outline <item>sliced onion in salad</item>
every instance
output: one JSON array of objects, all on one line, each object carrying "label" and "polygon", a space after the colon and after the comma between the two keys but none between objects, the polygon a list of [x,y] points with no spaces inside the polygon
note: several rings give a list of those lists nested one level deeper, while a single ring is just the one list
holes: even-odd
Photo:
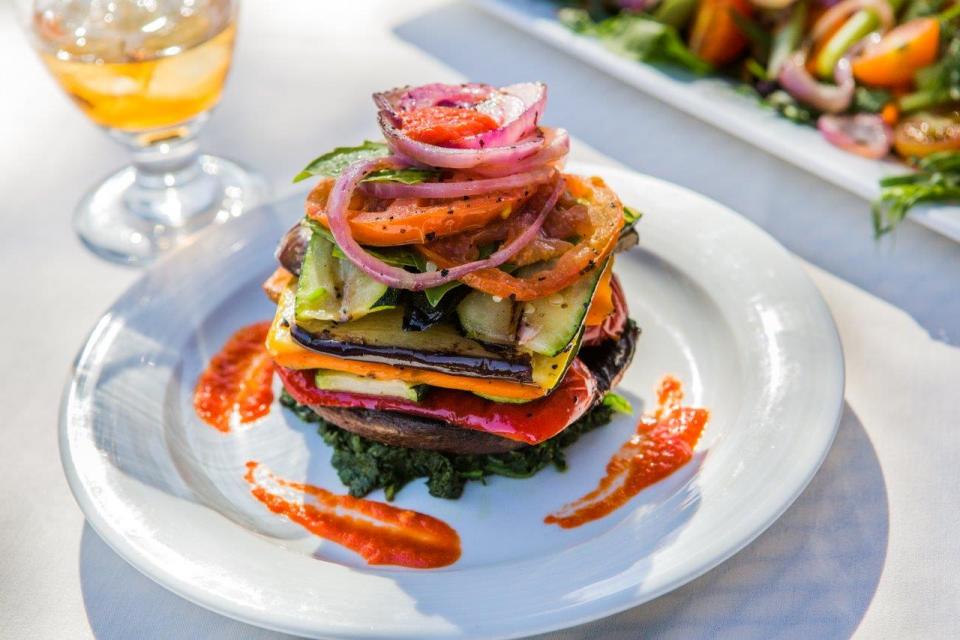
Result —
[{"label": "sliced onion in salad", "polygon": [[817,127],[829,142],[845,150],[868,158],[877,159],[885,157],[890,151],[893,140],[893,132],[890,126],[877,114],[870,114],[862,113],[851,116],[821,115],[817,122]]},{"label": "sliced onion in salad", "polygon": [[360,182],[367,174],[380,169],[398,169],[406,167],[407,163],[395,157],[387,157],[357,162],[345,169],[333,185],[327,204],[327,217],[331,231],[339,247],[351,262],[374,279],[393,288],[417,291],[451,282],[475,271],[497,267],[508,260],[536,237],[547,216],[554,208],[563,190],[564,182],[557,173],[553,180],[549,194],[536,216],[521,234],[485,259],[424,273],[411,273],[401,268],[390,265],[369,254],[353,237],[347,215],[347,211],[352,194]]},{"label": "sliced onion in salad", "polygon": [[446,182],[428,182],[413,184],[407,184],[396,182],[368,182],[361,185],[362,190],[371,196],[382,199],[413,198],[445,199],[479,195],[521,187],[541,184],[550,180],[556,172],[552,167],[542,166],[532,170],[494,178],[470,179]]},{"label": "sliced onion in salad", "polygon": [[779,84],[794,98],[827,113],[838,113],[844,111],[852,102],[855,89],[855,82],[849,56],[842,58],[834,68],[834,79],[837,84],[826,84],[818,82],[809,72],[806,67],[806,52],[802,50],[796,52],[785,60],[778,75]]},{"label": "sliced onion in salad", "polygon": [[895,18],[892,8],[888,0],[843,0],[825,11],[814,24],[810,33],[811,41],[816,42],[825,36],[832,33],[836,27],[854,13],[862,9],[872,9],[880,20],[882,30],[887,31],[893,26]]}]

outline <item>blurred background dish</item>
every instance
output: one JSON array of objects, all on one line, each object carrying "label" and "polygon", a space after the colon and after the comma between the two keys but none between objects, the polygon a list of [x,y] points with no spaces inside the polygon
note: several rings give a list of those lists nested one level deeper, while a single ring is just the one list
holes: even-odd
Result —
[{"label": "blurred background dish", "polygon": [[131,151],[133,163],[94,187],[80,202],[74,216],[75,229],[87,247],[107,259],[133,264],[148,263],[162,253],[189,240],[202,227],[234,218],[266,198],[265,182],[236,163],[201,153],[195,136],[219,100],[230,66],[233,51],[237,3],[229,0],[18,0],[30,39],[49,71],[83,113]]},{"label": "blurred background dish", "polygon": [[[780,89],[761,100],[756,87],[729,73],[730,60],[712,58],[725,73],[707,73],[716,68],[691,52],[674,28],[631,11],[625,13],[629,28],[611,37],[613,23],[581,25],[561,22],[572,14],[568,10],[557,13],[561,4],[553,0],[471,0],[472,4],[500,18],[519,29],[672,106],[871,202],[875,235],[887,233],[910,212],[910,219],[960,242],[960,208],[957,204],[958,154],[928,144],[927,152],[939,150],[947,154],[933,154],[917,163],[917,172],[885,152],[880,159],[859,155],[830,142],[849,141],[851,130],[830,113],[821,123],[821,132],[813,127],[817,115]],[[954,110],[928,120],[927,128],[945,136],[956,130]],[[876,130],[876,125],[852,129],[857,139]],[[698,3],[676,2],[649,3],[666,8],[682,4],[695,9]],[[917,145],[899,146],[901,156],[917,154]],[[901,131],[917,123],[913,115],[903,118]],[[942,61],[930,69],[948,67],[952,59],[944,53]],[[613,3],[585,2],[576,6],[609,6]],[[725,21],[727,30],[737,31],[730,20]],[[765,79],[766,90],[779,86]],[[878,114],[859,114],[876,119]],[[692,13],[683,18],[690,23]]]}]

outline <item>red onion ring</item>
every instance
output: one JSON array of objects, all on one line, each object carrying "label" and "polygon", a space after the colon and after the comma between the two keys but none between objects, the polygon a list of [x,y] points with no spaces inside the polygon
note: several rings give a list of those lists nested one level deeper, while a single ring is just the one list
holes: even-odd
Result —
[{"label": "red onion ring", "polygon": [[871,9],[875,11],[881,23],[881,28],[885,31],[890,29],[895,19],[892,8],[887,0],[843,0],[823,13],[813,26],[810,33],[810,37],[813,42],[819,41],[825,35],[830,32],[839,23],[845,20],[852,14],[862,9]]},{"label": "red onion ring", "polygon": [[487,177],[499,177],[519,172],[528,171],[550,164],[558,169],[557,162],[563,159],[568,154],[570,146],[569,134],[563,129],[544,129],[545,143],[541,150],[526,158],[513,163],[502,165],[491,165],[485,164],[471,169],[474,173]]},{"label": "red onion ring", "polygon": [[380,199],[417,198],[444,199],[478,195],[548,182],[555,172],[553,168],[544,166],[530,171],[495,178],[449,182],[427,182],[416,184],[406,184],[395,182],[374,182],[362,183],[361,187],[365,193]]},{"label": "red onion ring", "polygon": [[494,130],[463,138],[452,143],[453,147],[479,149],[510,144],[522,139],[534,130],[544,109],[547,97],[546,85],[540,82],[509,85],[492,94],[484,101],[476,105],[476,110],[492,117],[500,126]]},{"label": "red onion ring", "polygon": [[506,164],[516,162],[532,155],[544,146],[544,134],[538,130],[526,138],[508,146],[477,149],[464,149],[444,147],[428,144],[411,139],[398,129],[392,115],[382,110],[378,115],[380,126],[389,147],[394,153],[410,159],[417,163],[433,167],[457,169],[470,169],[482,164]]},{"label": "red onion ring", "polygon": [[798,100],[827,113],[838,113],[843,111],[852,103],[855,87],[855,82],[849,58],[847,55],[839,61],[834,70],[835,85],[823,84],[814,79],[806,68],[806,50],[800,50],[788,57],[782,65],[778,77],[779,84],[791,95]]},{"label": "red onion ring", "polygon": [[366,252],[353,237],[346,213],[352,194],[362,179],[372,171],[385,168],[398,169],[407,165],[393,156],[357,162],[345,169],[334,183],[327,204],[327,217],[330,229],[339,247],[351,262],[374,279],[393,288],[418,291],[457,280],[472,272],[501,265],[517,253],[536,236],[548,214],[553,210],[563,190],[564,182],[558,175],[553,179],[555,183],[546,202],[532,223],[516,238],[485,259],[467,263],[448,269],[416,274],[385,263]]},{"label": "red onion ring", "polygon": [[877,114],[870,114],[863,113],[849,116],[821,115],[817,122],[817,126],[825,138],[832,144],[846,150],[868,158],[877,159],[883,158],[889,153],[893,140],[893,132],[890,126]]},{"label": "red onion ring", "polygon": [[440,83],[434,83],[415,87],[404,87],[373,94],[373,99],[379,110],[395,113],[433,106],[446,106],[467,107],[476,105],[489,97],[496,89],[490,85],[478,83],[466,83],[458,85],[452,85]]}]

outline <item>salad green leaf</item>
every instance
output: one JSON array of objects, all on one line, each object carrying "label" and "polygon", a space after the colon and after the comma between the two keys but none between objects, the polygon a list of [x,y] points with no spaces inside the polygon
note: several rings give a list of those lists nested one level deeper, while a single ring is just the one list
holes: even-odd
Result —
[{"label": "salad green leaf", "polygon": [[816,111],[801,104],[784,90],[775,90],[766,97],[761,99],[761,103],[773,109],[781,115],[791,121],[802,124],[809,124],[815,122],[818,115]]},{"label": "salad green leaf", "polygon": [[854,111],[859,112],[876,113],[880,113],[887,104],[891,102],[893,98],[892,94],[887,90],[863,87],[857,87],[854,94]]},{"label": "salad green leaf", "polygon": [[754,53],[762,60],[768,59],[773,41],[771,34],[755,20],[731,8],[727,12],[737,28],[752,45]]},{"label": "salad green leaf", "polygon": [[632,13],[623,13],[595,22],[585,10],[565,7],[558,12],[558,17],[561,22],[573,31],[599,39],[606,47],[617,53],[640,61],[672,64],[686,69],[698,75],[706,74],[712,70],[711,65],[691,52],[684,43],[676,28],[644,15]]},{"label": "salad green leaf", "polygon": [[918,169],[916,173],[885,178],[880,181],[881,193],[872,206],[874,230],[878,237],[891,231],[902,221],[913,206],[926,202],[960,201],[960,152],[946,151],[932,154],[913,162]]},{"label": "salad green leaf", "polygon": [[292,182],[296,183],[314,176],[334,177],[339,176],[346,167],[358,161],[387,156],[390,152],[386,144],[367,140],[357,147],[339,147],[318,157],[311,162],[299,173],[294,178]]},{"label": "salad green leaf", "polygon": [[904,112],[911,112],[935,107],[954,102],[960,101],[960,34],[954,34],[943,48],[943,53],[938,62],[919,70],[915,75],[915,82],[917,90],[901,97],[898,102],[900,109]]}]

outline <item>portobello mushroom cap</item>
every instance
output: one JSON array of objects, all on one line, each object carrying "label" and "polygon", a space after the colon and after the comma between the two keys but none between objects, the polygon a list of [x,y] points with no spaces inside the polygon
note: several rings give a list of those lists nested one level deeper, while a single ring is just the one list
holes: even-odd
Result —
[{"label": "portobello mushroom cap", "polygon": [[[458,454],[481,454],[502,453],[524,446],[522,443],[495,435],[451,425],[441,421],[389,411],[311,406],[312,410],[324,420],[336,426],[369,439],[388,445]],[[635,323],[629,321],[619,340],[608,340],[595,346],[581,348],[579,355],[596,379],[598,392],[593,402],[599,403],[606,392],[617,384],[632,360],[639,331]]]},{"label": "portobello mushroom cap", "polygon": [[298,221],[284,234],[275,251],[275,257],[282,266],[295,276],[299,276],[304,256],[312,233],[309,228]]}]

